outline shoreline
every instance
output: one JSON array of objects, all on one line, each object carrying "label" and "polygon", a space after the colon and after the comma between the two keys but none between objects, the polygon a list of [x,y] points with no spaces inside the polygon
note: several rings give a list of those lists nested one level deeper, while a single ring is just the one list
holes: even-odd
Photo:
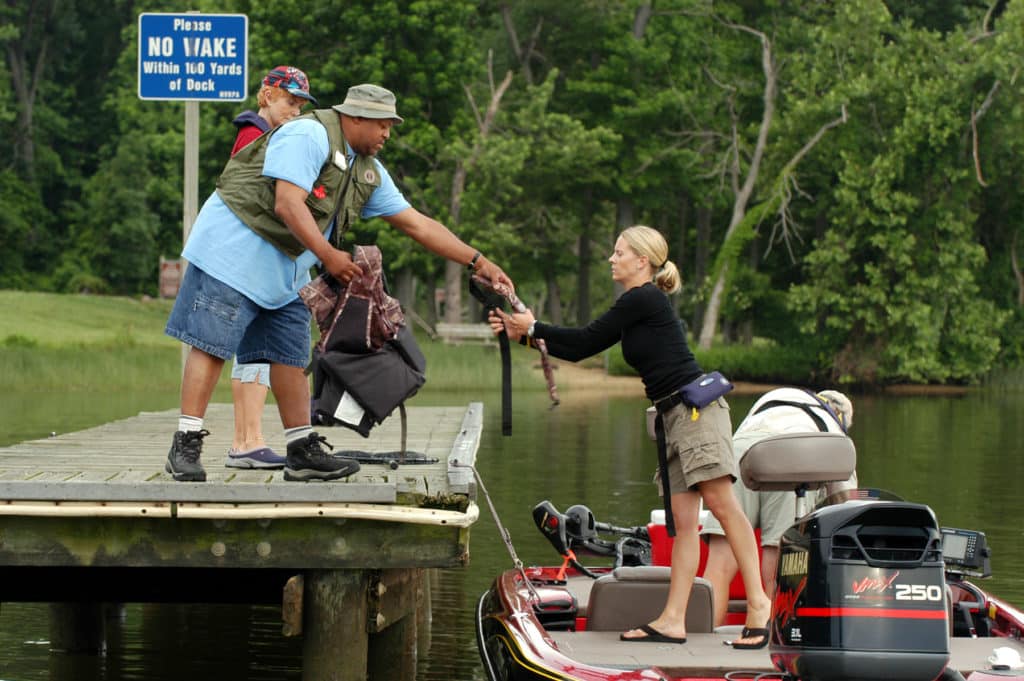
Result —
[{"label": "shoreline", "polygon": [[[555,380],[560,390],[599,389],[605,394],[629,395],[634,394],[640,397],[644,397],[643,385],[638,376],[612,376],[607,374],[603,368],[582,366],[578,364],[561,360],[553,360],[552,365],[555,371]],[[972,388],[964,386],[897,384],[882,388],[878,392],[885,395],[904,396],[963,396],[971,392]],[[780,387],[786,387],[782,384],[773,384],[736,381],[732,392],[738,395],[759,395]],[[539,363],[530,368],[544,380]]]}]

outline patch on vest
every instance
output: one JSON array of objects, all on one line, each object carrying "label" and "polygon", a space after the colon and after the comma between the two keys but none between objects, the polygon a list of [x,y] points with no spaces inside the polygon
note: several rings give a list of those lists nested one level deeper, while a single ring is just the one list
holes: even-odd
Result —
[{"label": "patch on vest", "polygon": [[376,183],[377,178],[374,169],[367,169],[364,173],[363,179],[366,183],[371,184]]}]

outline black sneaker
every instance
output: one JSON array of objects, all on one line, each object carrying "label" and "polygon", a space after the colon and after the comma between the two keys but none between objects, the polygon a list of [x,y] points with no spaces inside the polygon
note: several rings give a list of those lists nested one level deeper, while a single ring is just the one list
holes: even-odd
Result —
[{"label": "black sneaker", "polygon": [[177,431],[174,436],[165,466],[165,470],[177,481],[206,481],[206,473],[200,461],[203,438],[211,433],[207,430],[203,429],[199,431]]},{"label": "black sneaker", "polygon": [[348,476],[361,470],[359,463],[353,459],[334,455],[324,450],[322,444],[333,449],[323,436],[312,431],[306,438],[288,444],[284,477],[288,481],[331,480]]}]

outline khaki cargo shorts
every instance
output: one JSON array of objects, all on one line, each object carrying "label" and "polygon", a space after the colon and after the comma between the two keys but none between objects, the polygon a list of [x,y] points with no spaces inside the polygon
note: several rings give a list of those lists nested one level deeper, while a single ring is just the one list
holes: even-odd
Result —
[{"label": "khaki cargo shorts", "polygon": [[[685,491],[696,491],[699,483],[726,476],[735,482],[737,473],[732,446],[732,430],[729,406],[724,398],[720,398],[698,412],[700,417],[693,421],[691,408],[680,404],[662,415],[664,423],[670,488],[673,493]],[[661,495],[660,474],[656,472],[655,480]]]}]

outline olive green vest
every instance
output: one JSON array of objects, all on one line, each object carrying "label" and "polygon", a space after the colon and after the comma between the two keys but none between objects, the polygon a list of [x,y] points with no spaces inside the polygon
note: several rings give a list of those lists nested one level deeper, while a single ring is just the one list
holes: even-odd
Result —
[{"label": "olive green vest", "polygon": [[[337,222],[332,241],[337,248],[343,236],[353,222],[359,218],[363,207],[375,189],[380,186],[381,179],[372,157],[358,155],[350,167],[347,161],[346,145],[341,128],[339,114],[331,109],[312,111],[299,118],[315,118],[326,128],[330,146],[329,156],[305,201],[322,234],[326,232],[337,214]],[[293,260],[307,249],[274,212],[276,179],[261,175],[270,137],[280,128],[275,128],[248,144],[229,160],[217,182],[217,191],[223,201],[242,222]]]}]

